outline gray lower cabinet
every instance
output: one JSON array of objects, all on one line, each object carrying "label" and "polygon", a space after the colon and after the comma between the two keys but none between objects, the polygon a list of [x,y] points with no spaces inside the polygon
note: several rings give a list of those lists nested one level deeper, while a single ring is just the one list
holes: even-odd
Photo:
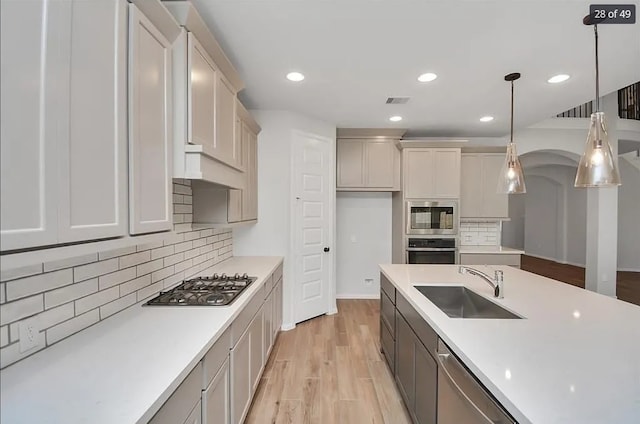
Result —
[{"label": "gray lower cabinet", "polygon": [[202,395],[202,424],[228,424],[230,421],[230,377],[229,360],[228,356],[221,368],[211,382]]},{"label": "gray lower cabinet", "polygon": [[230,363],[232,376],[231,383],[231,422],[234,424],[240,424],[244,418],[246,412],[249,406],[252,385],[250,372],[251,368],[251,326],[249,326],[231,351],[230,358]]},{"label": "gray lower cabinet", "polygon": [[[435,424],[437,417],[437,362],[405,318],[402,313],[396,310],[395,315],[395,379],[400,392],[414,423],[419,424]],[[401,302],[402,298],[397,293],[397,304],[402,306]],[[423,321],[422,325],[427,326],[426,322]],[[427,331],[433,331],[429,327]]]},{"label": "gray lower cabinet", "polygon": [[[191,419],[193,410],[197,407],[197,416],[200,417],[201,413],[200,403],[202,378],[202,364],[200,362],[190,373],[149,422],[151,424],[193,424],[194,421],[188,421]],[[199,418],[197,423],[200,423]]]},{"label": "gray lower cabinet", "polygon": [[198,401],[198,402],[191,412],[189,416],[184,423],[185,424],[202,424],[201,403],[201,401]]}]

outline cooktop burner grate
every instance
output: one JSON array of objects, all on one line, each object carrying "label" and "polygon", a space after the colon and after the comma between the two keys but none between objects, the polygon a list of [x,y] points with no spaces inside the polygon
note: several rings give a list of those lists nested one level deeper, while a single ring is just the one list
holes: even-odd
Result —
[{"label": "cooktop burner grate", "polygon": [[257,277],[250,277],[246,274],[236,274],[232,276],[214,274],[213,276],[205,276],[192,278],[184,281],[177,286],[167,291],[161,292],[155,297],[147,302],[145,305],[154,306],[225,306],[231,304],[246,287],[256,281]]}]

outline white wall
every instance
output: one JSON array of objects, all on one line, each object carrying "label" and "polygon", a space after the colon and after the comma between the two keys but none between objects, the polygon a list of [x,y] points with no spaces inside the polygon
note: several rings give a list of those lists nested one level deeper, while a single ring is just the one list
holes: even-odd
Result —
[{"label": "white wall", "polygon": [[294,270],[291,247],[291,170],[293,131],[300,131],[332,139],[335,152],[335,143],[336,127],[327,123],[286,111],[260,110],[251,110],[252,114],[262,129],[258,137],[258,223],[254,225],[241,226],[234,229],[234,254],[239,256],[254,255],[271,255],[284,257],[283,281],[283,329],[293,328],[293,308]]},{"label": "white wall", "polygon": [[[379,298],[379,264],[387,264],[392,262],[392,202],[391,193],[338,192],[336,202],[336,213],[337,237],[336,241],[337,287],[336,292],[338,298]],[[373,284],[366,286],[364,279],[373,279]]]},{"label": "white wall", "polygon": [[619,162],[622,182],[622,186],[619,189],[618,226],[618,269],[623,270],[640,272],[640,169],[634,167],[625,159],[621,158]]}]

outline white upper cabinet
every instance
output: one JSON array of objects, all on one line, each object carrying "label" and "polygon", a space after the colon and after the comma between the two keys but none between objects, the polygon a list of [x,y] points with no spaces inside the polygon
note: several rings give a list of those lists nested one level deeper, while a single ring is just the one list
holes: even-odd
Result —
[{"label": "white upper cabinet", "polygon": [[183,28],[182,33],[174,45],[174,63],[173,68],[174,82],[174,177],[201,180],[236,189],[242,189],[244,182],[241,146],[238,145],[236,109],[237,94],[244,86],[237,72],[190,1],[167,1],[162,3]]},{"label": "white upper cabinet", "polygon": [[45,7],[45,2],[27,1],[0,1],[1,57],[0,85],[1,101],[1,188],[0,192],[1,248],[5,250],[52,244],[57,241],[57,149],[66,132],[59,124],[65,120],[65,114],[62,107],[69,94],[59,84],[68,72],[68,53],[60,48],[68,43],[69,14],[65,19],[56,18],[55,13],[60,5]]},{"label": "white upper cabinet", "polygon": [[60,165],[59,200],[59,242],[65,242],[121,236],[127,233],[127,150],[127,0],[92,2],[78,0],[72,2],[72,28],[69,89],[69,132],[67,137],[62,138],[58,152]]},{"label": "white upper cabinet", "polygon": [[2,51],[1,91],[2,105],[2,191],[2,250],[24,248],[126,235],[126,0],[91,2],[77,0],[61,2],[37,1],[1,1]]},{"label": "white upper cabinet", "polygon": [[404,197],[408,199],[427,199],[450,198],[459,198],[460,194],[460,148],[404,148],[403,153],[403,161],[404,165],[403,181]]},{"label": "white upper cabinet", "polygon": [[172,229],[172,192],[171,188],[172,166],[172,113],[171,44],[153,24],[133,3],[130,7],[130,23],[129,47],[130,62],[129,71],[129,173],[130,231],[132,235]]},{"label": "white upper cabinet", "polygon": [[497,185],[498,177],[504,158],[504,154],[490,153],[464,153],[461,160],[462,165],[461,172],[462,177],[461,186],[461,217],[466,218],[508,218],[508,194],[497,194]]},{"label": "white upper cabinet", "polygon": [[336,187],[337,191],[400,191],[400,152],[395,145],[404,131],[375,129],[338,129],[338,137],[336,141],[336,160],[337,164]]},{"label": "white upper cabinet", "polygon": [[189,99],[188,108],[189,135],[188,143],[202,145],[204,150],[212,154],[215,150],[215,123],[214,119],[216,106],[216,93],[217,77],[214,63],[192,33],[187,33],[188,43],[188,68],[187,73],[188,89],[187,94]]}]

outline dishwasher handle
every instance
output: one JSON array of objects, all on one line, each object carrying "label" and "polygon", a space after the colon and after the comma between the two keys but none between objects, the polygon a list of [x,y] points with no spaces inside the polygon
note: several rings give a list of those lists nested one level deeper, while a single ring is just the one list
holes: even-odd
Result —
[{"label": "dishwasher handle", "polygon": [[[440,342],[438,349],[438,360],[440,369],[451,385],[471,408],[477,413],[478,417],[488,424],[493,424],[506,422],[513,423],[502,410],[485,391],[485,389],[476,382],[474,378],[464,367],[454,355]],[[459,376],[459,378],[469,380],[474,387],[474,392],[476,391],[488,400],[492,407],[493,411],[488,411],[473,401],[466,392],[462,389],[454,376]],[[495,421],[487,415],[495,415],[491,412],[497,413],[502,416],[505,420],[499,419]]]}]

